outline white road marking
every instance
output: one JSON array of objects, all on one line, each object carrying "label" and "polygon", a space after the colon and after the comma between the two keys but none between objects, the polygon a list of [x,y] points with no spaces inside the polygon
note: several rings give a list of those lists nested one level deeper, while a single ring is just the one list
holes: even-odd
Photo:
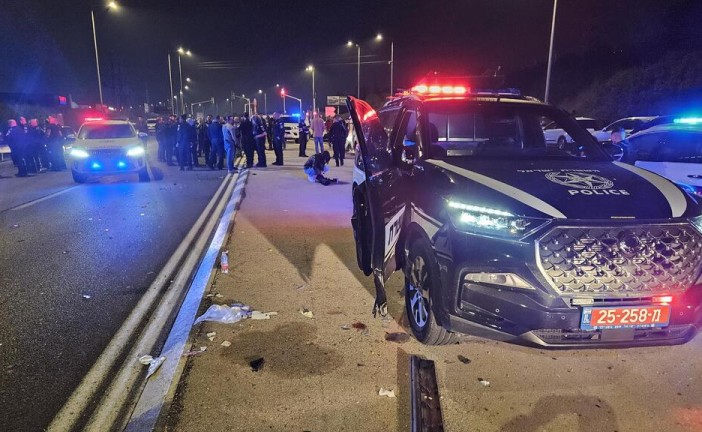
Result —
[{"label": "white road marking", "polygon": [[81,186],[79,185],[75,185],[68,188],[48,195],[41,198],[36,199],[12,208],[10,209],[14,211],[23,209],[58,196],[68,192]]}]

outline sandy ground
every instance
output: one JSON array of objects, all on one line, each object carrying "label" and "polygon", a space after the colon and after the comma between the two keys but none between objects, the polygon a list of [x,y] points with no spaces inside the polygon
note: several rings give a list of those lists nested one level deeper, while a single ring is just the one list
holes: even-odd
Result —
[{"label": "sandy ground", "polygon": [[[396,273],[388,284],[390,320],[372,319],[373,283],[357,270],[351,227],[351,158],[343,168],[332,167],[331,176],[338,177],[343,183],[327,187],[309,183],[301,169],[304,159],[298,157],[294,144],[286,153],[286,166],[254,170],[229,242],[231,273],[218,274],[201,311],[213,303],[242,302],[264,312],[275,311],[278,315],[262,321],[249,320],[231,325],[208,323],[194,329],[194,347],[207,346],[207,352],[190,357],[166,426],[167,431],[404,431],[409,429],[409,355],[418,354],[435,361],[447,431],[702,431],[702,390],[697,383],[702,375],[702,337],[683,346],[619,350],[547,351],[469,337],[450,347],[424,347],[411,338],[402,344],[384,340],[387,332],[404,332],[402,278]],[[253,372],[248,362],[262,356],[266,362],[259,372]],[[381,387],[396,391],[395,399],[377,395]],[[367,325],[367,331],[341,328],[357,322]],[[472,361],[468,365],[457,360],[459,353]],[[311,310],[314,318],[302,316],[300,309]],[[213,342],[207,339],[208,332],[216,332]],[[483,386],[478,379],[489,380],[490,386]],[[230,347],[220,346],[224,340],[232,342]]]}]

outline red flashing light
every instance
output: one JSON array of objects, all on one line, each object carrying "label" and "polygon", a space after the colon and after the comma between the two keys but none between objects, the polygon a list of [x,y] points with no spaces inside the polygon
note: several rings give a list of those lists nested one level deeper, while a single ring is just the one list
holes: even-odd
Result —
[{"label": "red flashing light", "polygon": [[460,85],[452,86],[454,85],[433,85],[419,84],[411,88],[411,91],[414,93],[424,95],[432,95],[436,96],[443,95],[455,95],[460,96],[464,95],[470,91],[467,87]]},{"label": "red flashing light", "polygon": [[280,93],[282,98],[283,97],[285,96],[285,90],[283,89],[281,89]]},{"label": "red flashing light", "polygon": [[100,117],[86,117],[85,120],[85,122],[100,121],[104,120],[104,118]]},{"label": "red flashing light", "polygon": [[655,303],[668,304],[672,302],[673,300],[673,296],[669,295],[665,295],[667,296],[659,296],[653,297],[652,301]]},{"label": "red flashing light", "polygon": [[371,110],[367,112],[363,115],[363,121],[365,121],[372,117],[377,115],[376,111],[375,110]]}]

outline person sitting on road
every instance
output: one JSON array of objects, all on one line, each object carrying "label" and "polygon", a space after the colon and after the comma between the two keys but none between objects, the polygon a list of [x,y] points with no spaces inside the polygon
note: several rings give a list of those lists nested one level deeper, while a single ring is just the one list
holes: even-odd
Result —
[{"label": "person sitting on road", "polygon": [[336,178],[331,179],[327,178],[322,174],[329,171],[328,163],[330,162],[331,158],[329,151],[324,151],[311,156],[304,165],[304,170],[308,177],[308,180],[313,183],[316,181],[326,186],[333,183],[338,183]]}]

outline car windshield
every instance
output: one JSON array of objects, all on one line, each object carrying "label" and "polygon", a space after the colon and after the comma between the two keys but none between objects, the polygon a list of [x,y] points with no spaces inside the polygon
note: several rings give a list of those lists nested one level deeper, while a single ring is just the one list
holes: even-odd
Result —
[{"label": "car windshield", "polygon": [[86,124],[81,127],[78,138],[81,139],[108,139],[131,138],[136,136],[134,130],[131,125],[127,124]]},{"label": "car windshield", "polygon": [[[563,112],[546,106],[535,105],[491,103],[481,104],[462,104],[439,102],[424,104],[428,107],[427,124],[430,146],[430,155],[435,158],[458,157],[487,158],[495,159],[552,158],[598,160],[607,160],[608,158],[594,141],[591,135]],[[549,125],[547,130],[542,129],[542,125]]]}]

